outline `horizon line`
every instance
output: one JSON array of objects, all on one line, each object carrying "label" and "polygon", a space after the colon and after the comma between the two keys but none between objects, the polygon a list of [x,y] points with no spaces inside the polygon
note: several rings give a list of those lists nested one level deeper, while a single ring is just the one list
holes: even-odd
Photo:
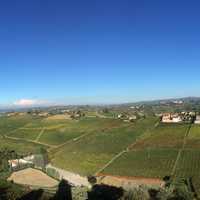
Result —
[{"label": "horizon line", "polygon": [[32,105],[24,105],[6,104],[0,104],[0,110],[9,110],[14,109],[12,110],[19,109],[33,109],[42,108],[55,107],[80,106],[110,106],[128,104],[133,104],[149,102],[158,101],[162,101],[179,100],[193,98],[200,98],[200,96],[186,96],[184,97],[177,97],[159,98],[147,99],[135,101],[130,101],[107,103],[94,102],[86,103],[63,103],[56,103],[46,102],[46,105],[45,103]]}]

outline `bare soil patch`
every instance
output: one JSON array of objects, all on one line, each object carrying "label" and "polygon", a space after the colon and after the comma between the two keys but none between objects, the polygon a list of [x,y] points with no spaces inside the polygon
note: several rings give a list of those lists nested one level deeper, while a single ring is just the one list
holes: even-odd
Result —
[{"label": "bare soil patch", "polygon": [[47,117],[45,120],[70,120],[71,118],[71,116],[67,114],[57,114],[59,115],[55,115]]},{"label": "bare soil patch", "polygon": [[58,181],[50,177],[44,173],[42,171],[30,168],[26,168],[28,169],[21,170],[13,173],[12,174],[8,179],[8,181],[13,181],[15,183],[23,185],[34,186],[38,186],[42,188],[43,187],[53,187],[58,185]]},{"label": "bare soil patch", "polygon": [[118,176],[115,176],[101,173],[97,175],[98,179],[98,182],[102,184],[113,185],[111,186],[122,187],[127,188],[135,186],[144,185],[157,186],[161,186],[161,188],[164,184],[164,181],[160,179],[156,178],[152,178],[138,177]]}]

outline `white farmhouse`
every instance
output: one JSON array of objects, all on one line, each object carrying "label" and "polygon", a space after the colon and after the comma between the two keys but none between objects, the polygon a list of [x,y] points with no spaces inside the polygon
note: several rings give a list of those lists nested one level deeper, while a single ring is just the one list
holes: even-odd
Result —
[{"label": "white farmhouse", "polygon": [[172,121],[171,114],[170,113],[166,113],[164,114],[163,114],[162,118],[162,122],[165,123],[171,123]]},{"label": "white farmhouse", "polygon": [[11,168],[15,168],[19,166],[23,166],[29,164],[34,164],[30,161],[27,161],[23,159],[17,159],[13,160],[9,160],[8,162]]},{"label": "white farmhouse", "polygon": [[25,158],[19,159],[9,160],[8,162],[11,168],[13,169],[18,167],[19,166],[24,166],[28,164],[33,164],[34,156],[35,155],[30,155],[32,156],[23,157]]}]

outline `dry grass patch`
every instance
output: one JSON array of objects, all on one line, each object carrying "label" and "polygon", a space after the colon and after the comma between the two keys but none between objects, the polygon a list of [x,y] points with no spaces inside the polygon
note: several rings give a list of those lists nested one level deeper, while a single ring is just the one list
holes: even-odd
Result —
[{"label": "dry grass patch", "polygon": [[45,120],[71,120],[71,116],[68,114],[57,114],[59,115],[55,115],[47,117]]},{"label": "dry grass patch", "polygon": [[13,181],[13,182],[21,185],[38,186],[42,188],[43,187],[54,187],[58,185],[58,181],[50,177],[41,171],[30,168],[28,168],[26,169],[12,173],[12,174],[8,179],[8,181]]}]

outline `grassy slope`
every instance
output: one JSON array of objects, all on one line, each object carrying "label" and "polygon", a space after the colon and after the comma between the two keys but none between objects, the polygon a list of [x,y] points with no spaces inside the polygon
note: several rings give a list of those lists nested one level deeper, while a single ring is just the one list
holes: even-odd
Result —
[{"label": "grassy slope", "polygon": [[[167,175],[170,175],[172,171],[178,152],[178,150],[182,148],[183,139],[189,125],[179,124],[162,124],[157,127],[153,130],[147,132],[142,139],[138,141],[131,151],[119,158],[112,164],[104,170],[104,174],[105,173],[116,175],[127,176],[139,176],[155,178],[156,177],[162,178]],[[199,141],[200,137],[200,125],[192,125],[188,136],[187,136],[185,148],[182,152],[175,171],[175,178],[192,178],[194,181],[194,186],[200,195],[200,149],[199,151],[200,145]]]},{"label": "grassy slope", "polygon": [[132,145],[131,151],[125,154],[114,162],[114,163],[104,170],[105,173],[110,173],[114,175],[130,176],[151,177],[151,178],[160,177],[161,178],[167,175],[170,175],[172,171],[178,152],[178,150],[182,145],[184,136],[187,130],[188,125],[178,124],[161,124],[152,129],[148,129],[144,135],[139,139],[133,147]]},{"label": "grassy slope", "polygon": [[9,133],[8,136],[12,137],[16,137],[17,138],[31,140],[35,140],[42,129],[41,128],[39,129],[25,129],[21,128],[23,129],[18,129]]},{"label": "grassy slope", "polygon": [[186,148],[198,149],[196,150],[200,149],[200,125],[192,125],[191,130],[190,128],[190,132],[187,139]]},{"label": "grassy slope", "polygon": [[39,141],[44,142],[48,144],[58,145],[68,141],[74,138],[76,138],[82,135],[90,133],[94,133],[100,130],[109,129],[111,129],[117,126],[118,126],[118,122],[116,122],[116,120],[105,119],[91,118],[85,118],[79,121],[73,121],[69,120],[64,123],[66,124],[62,124],[62,126],[57,128],[49,129],[49,126],[45,127],[45,130],[41,137]]},{"label": "grassy slope", "polygon": [[[123,122],[115,119],[85,118],[79,121],[65,120],[46,120],[39,118],[34,118],[28,114],[24,116],[4,117],[0,118],[0,149],[5,148],[13,149],[21,153],[33,153],[42,146],[28,142],[18,141],[3,138],[1,135],[7,134],[16,137],[30,139],[35,139],[41,129],[45,127],[45,131],[40,140],[50,144],[61,144],[71,139],[87,133],[91,133],[90,135],[78,141],[66,145],[56,153],[50,156],[56,158],[52,161],[56,166],[85,175],[91,174],[97,171],[115,155],[137,140],[136,145],[132,146],[132,150],[118,159],[103,172],[118,175],[131,176],[162,177],[169,174],[172,170],[177,153],[177,150],[181,148],[184,136],[189,125],[179,124],[162,124],[157,127],[154,127],[156,119],[147,119],[139,121],[135,124]],[[200,161],[200,125],[193,125],[187,138],[186,148],[182,153],[175,172],[175,176],[184,178],[193,177],[195,181],[195,185],[200,185]]]},{"label": "grassy slope", "polygon": [[14,150],[19,153],[22,154],[32,153],[37,152],[40,147],[41,147],[45,148],[44,147],[43,145],[38,145],[33,143],[20,141],[11,140],[11,139],[0,138],[0,150],[6,148],[11,149],[9,150]]},{"label": "grassy slope", "polygon": [[62,127],[64,128],[57,129],[45,130],[43,134],[41,136],[39,140],[41,142],[46,143],[52,145],[58,145],[68,141],[79,136],[83,134],[83,132],[79,131],[71,130],[66,127]]},{"label": "grassy slope", "polygon": [[[33,143],[23,141],[19,141],[8,139],[6,139],[2,136],[1,135],[8,135],[21,138],[27,138],[27,135],[29,139],[33,138],[33,132],[20,131],[20,128],[25,126],[26,125],[35,121],[36,120],[38,120],[38,118],[35,118],[30,115],[26,114],[28,115],[19,116],[5,117],[0,117],[0,149],[6,148],[10,149],[15,150],[20,153],[32,153],[36,151],[41,147],[45,147],[44,146],[35,144]],[[14,134],[16,131],[16,135]]]},{"label": "grassy slope", "polygon": [[135,148],[159,148],[181,148],[182,146],[183,140],[187,130],[188,130],[189,125],[187,124],[159,124],[159,126],[150,131],[147,136],[140,140],[134,147]]},{"label": "grassy slope", "polygon": [[182,156],[181,156],[176,169],[175,174],[176,177],[186,178],[195,176],[199,176],[200,179],[200,171],[199,173],[200,167],[200,150],[185,150],[182,152]]},{"label": "grassy slope", "polygon": [[118,159],[116,161],[103,171],[103,173],[124,176],[144,177],[155,178],[162,178],[167,175],[170,175],[172,171],[178,152],[177,150],[157,149],[152,149],[148,150],[146,149],[144,150],[139,150],[128,152]]},{"label": "grassy slope", "polygon": [[21,127],[22,127],[31,122],[35,119],[29,115],[23,115],[25,116],[21,116],[5,117],[0,117],[0,134],[8,134],[9,132]]},{"label": "grassy slope", "polygon": [[86,175],[94,173],[106,163],[115,155],[121,151],[127,148],[127,146],[135,141],[140,135],[144,133],[149,126],[154,126],[156,120],[155,119],[146,119],[136,123],[137,124],[124,123],[118,120],[100,119],[104,121],[104,126],[100,123],[98,128],[96,132],[88,136],[75,143],[72,143],[63,147],[62,151],[59,152],[54,155],[53,164],[59,167],[72,171]]}]

